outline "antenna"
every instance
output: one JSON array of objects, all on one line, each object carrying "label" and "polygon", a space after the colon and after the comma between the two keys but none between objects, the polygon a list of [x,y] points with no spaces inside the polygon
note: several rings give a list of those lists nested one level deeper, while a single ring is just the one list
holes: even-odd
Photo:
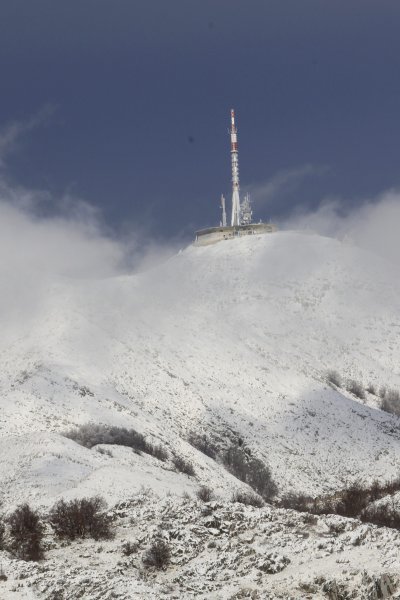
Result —
[{"label": "antenna", "polygon": [[221,200],[222,218],[222,223],[221,221],[222,227],[226,227],[227,225],[227,219],[226,212],[225,199],[223,193],[221,196]]},{"label": "antenna", "polygon": [[241,224],[244,225],[250,225],[252,222],[252,210],[251,201],[249,193],[247,193],[244,198],[243,202],[241,204],[240,208]]},{"label": "antenna", "polygon": [[231,143],[231,154],[232,176],[232,210],[231,225],[236,226],[240,225],[240,215],[239,176],[238,153],[237,130],[235,123],[235,114],[234,109],[231,109],[231,127],[230,131]]}]

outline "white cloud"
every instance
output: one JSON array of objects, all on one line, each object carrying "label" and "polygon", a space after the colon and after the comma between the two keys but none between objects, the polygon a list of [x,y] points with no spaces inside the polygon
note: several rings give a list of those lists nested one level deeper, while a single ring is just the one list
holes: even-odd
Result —
[{"label": "white cloud", "polygon": [[[79,287],[79,280],[86,280],[113,277],[150,267],[167,258],[178,249],[172,246],[158,244],[133,229],[122,238],[117,238],[105,226],[98,211],[92,206],[79,199],[68,197],[57,199],[51,198],[49,193],[32,191],[19,186],[11,186],[0,175],[0,326],[2,333],[0,348],[19,335],[24,335],[40,316],[45,319],[52,287],[67,284],[66,289],[73,290]],[[55,215],[44,216],[43,205],[58,205],[62,209]]]},{"label": "white cloud", "polygon": [[19,141],[21,137],[35,128],[42,125],[47,121],[54,111],[54,105],[47,104],[33,116],[26,120],[16,121],[11,122],[0,131],[0,166],[3,166],[6,157],[17,148]]},{"label": "white cloud", "polygon": [[340,199],[328,199],[322,202],[316,210],[311,212],[298,210],[284,223],[284,229],[303,229],[313,231],[320,234],[345,240],[382,257],[400,267],[400,190],[393,189],[385,192],[374,198],[366,200],[358,206],[349,208],[349,203]]},{"label": "white cloud", "polygon": [[309,164],[294,168],[281,170],[271,178],[264,182],[250,185],[247,189],[251,196],[253,203],[259,207],[268,204],[272,201],[276,201],[281,196],[297,188],[305,178],[313,176],[320,176],[326,173],[329,169],[325,166],[320,166]]}]

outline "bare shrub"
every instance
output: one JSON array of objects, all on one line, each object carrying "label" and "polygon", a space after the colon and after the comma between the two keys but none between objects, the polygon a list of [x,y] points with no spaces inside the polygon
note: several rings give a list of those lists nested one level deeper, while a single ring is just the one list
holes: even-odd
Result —
[{"label": "bare shrub", "polygon": [[381,400],[380,404],[380,408],[385,411],[396,415],[400,416],[400,393],[396,390],[390,389],[385,391],[385,394]]},{"label": "bare shrub", "polygon": [[363,387],[361,383],[354,380],[349,380],[346,385],[346,390],[351,393],[355,396],[360,399],[365,399],[365,392]]},{"label": "bare shrub", "polygon": [[312,507],[309,512],[316,515],[328,515],[337,513],[337,504],[338,502],[336,498],[328,497],[319,497],[313,499]]},{"label": "bare shrub", "polygon": [[146,441],[143,435],[132,429],[128,429],[121,427],[89,423],[78,427],[65,433],[64,436],[73,440],[83,446],[90,448],[98,444],[119,445],[129,447],[138,452],[143,452],[154,456],[160,460],[166,460],[168,456],[167,452],[159,445],[154,445]]},{"label": "bare shrub", "polygon": [[336,510],[337,514],[348,517],[354,517],[358,516],[368,503],[368,492],[360,482],[356,481],[344,489],[341,495],[340,500],[337,505]]},{"label": "bare shrub", "polygon": [[201,486],[196,492],[196,497],[200,500],[204,502],[209,502],[213,499],[214,495],[212,491],[209,487],[205,486]]},{"label": "bare shrub", "polygon": [[195,471],[193,466],[191,462],[181,457],[175,456],[173,459],[173,463],[176,469],[180,472],[189,476],[193,476],[195,475]]},{"label": "bare shrub", "polygon": [[2,517],[0,517],[0,550],[4,550],[5,548],[5,525],[4,521]]},{"label": "bare shrub", "polygon": [[361,514],[361,521],[372,523],[381,527],[382,526],[389,527],[395,529],[400,530],[400,511],[392,504],[383,504],[379,505],[373,505],[365,509]]},{"label": "bare shrub", "polygon": [[168,453],[164,447],[160,444],[156,445],[149,444],[147,441],[147,448],[146,452],[150,454],[155,458],[163,462],[164,462],[169,459],[168,458]]},{"label": "bare shrub", "polygon": [[315,506],[314,501],[312,497],[301,493],[297,494],[293,493],[287,493],[281,500],[279,504],[281,506],[284,508],[295,510],[299,512],[312,512],[315,510]]},{"label": "bare shrub", "polygon": [[329,370],[326,374],[326,381],[330,384],[335,386],[336,387],[341,388],[342,386],[342,379],[340,374],[335,370]]},{"label": "bare shrub", "polygon": [[392,505],[390,508],[386,503],[383,507],[377,507],[372,503],[387,496],[392,496],[400,490],[400,476],[386,482],[373,481],[370,486],[365,486],[356,481],[330,496],[323,496],[315,498],[301,494],[288,494],[277,505],[286,508],[290,508],[298,511],[311,513],[315,515],[326,514],[338,514],[346,517],[355,518],[385,526],[398,528],[397,518],[400,522],[400,511]]},{"label": "bare shrub", "polygon": [[377,395],[377,390],[375,385],[373,384],[369,384],[366,389],[366,391],[372,395]]},{"label": "bare shrub", "polygon": [[194,447],[207,456],[215,460],[217,454],[217,450],[212,443],[205,435],[201,436],[194,433],[190,433],[188,438],[188,442]]},{"label": "bare shrub", "polygon": [[97,450],[100,454],[105,455],[111,458],[113,457],[112,452],[110,450],[102,448],[103,447],[98,447]]},{"label": "bare shrub", "polygon": [[249,492],[240,490],[236,490],[232,496],[232,502],[236,503],[240,503],[246,505],[255,507],[260,508],[264,506],[264,500],[257,494],[253,492]]},{"label": "bare shrub", "polygon": [[378,480],[374,480],[371,485],[370,487],[369,494],[369,500],[370,502],[374,502],[381,497],[382,490],[382,486]]},{"label": "bare shrub", "polygon": [[271,499],[277,492],[277,488],[273,480],[268,466],[259,459],[253,456],[248,448],[241,446],[233,445],[225,451],[222,457],[223,463],[227,469],[236,477],[250,486],[261,496],[266,500]]},{"label": "bare shrub", "polygon": [[0,581],[6,581],[9,579],[4,571],[4,570],[2,565],[0,565]]},{"label": "bare shrub", "polygon": [[122,544],[122,554],[125,556],[130,556],[137,553],[139,546],[140,545],[136,542],[131,542],[127,541]]},{"label": "bare shrub", "polygon": [[158,569],[165,569],[169,565],[171,557],[171,552],[169,544],[165,541],[161,539],[156,539],[151,545],[145,553],[143,557],[143,564],[147,567],[154,567]]},{"label": "bare shrub", "polygon": [[99,444],[121,445],[129,447],[139,451],[145,451],[146,444],[144,436],[132,429],[128,429],[120,427],[89,423],[80,426],[64,434],[67,437],[88,448],[92,447]]},{"label": "bare shrub", "polygon": [[107,539],[112,537],[111,519],[105,512],[106,505],[103,499],[97,496],[92,498],[75,499],[68,502],[61,500],[52,508],[49,517],[49,521],[57,537],[62,538],[70,539],[90,537],[96,539]]},{"label": "bare shrub", "polygon": [[36,561],[42,559],[44,553],[43,548],[44,526],[38,513],[30,508],[28,504],[23,504],[16,509],[8,518],[10,542],[8,548],[14,556],[27,561]]},{"label": "bare shrub", "polygon": [[400,490],[400,478],[399,476],[386,482],[382,484],[381,485],[381,498],[385,495],[392,495],[398,491]]}]

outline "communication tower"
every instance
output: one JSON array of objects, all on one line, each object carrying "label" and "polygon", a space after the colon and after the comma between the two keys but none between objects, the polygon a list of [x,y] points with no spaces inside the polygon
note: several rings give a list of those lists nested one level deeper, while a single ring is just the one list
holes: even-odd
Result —
[{"label": "communication tower", "polygon": [[231,109],[231,127],[230,131],[231,145],[231,155],[232,177],[232,207],[231,226],[238,226],[241,224],[240,219],[240,199],[239,192],[240,188],[239,183],[239,172],[238,153],[237,130],[235,123],[235,114],[234,109]]},{"label": "communication tower", "polygon": [[231,108],[231,126],[229,130],[230,138],[231,163],[232,175],[232,208],[231,221],[228,226],[227,219],[225,199],[222,194],[220,204],[222,212],[222,216],[219,227],[213,226],[204,228],[195,232],[195,240],[194,244],[200,246],[212,244],[225,240],[231,240],[242,236],[266,234],[277,231],[277,227],[272,223],[254,223],[250,195],[246,194],[241,203],[240,198],[238,151],[238,141],[237,130],[235,122],[235,112]]}]

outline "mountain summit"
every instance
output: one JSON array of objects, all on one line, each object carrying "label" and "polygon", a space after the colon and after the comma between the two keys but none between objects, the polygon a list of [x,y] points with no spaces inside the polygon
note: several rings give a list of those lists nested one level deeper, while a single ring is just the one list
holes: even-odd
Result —
[{"label": "mountain summit", "polygon": [[[63,279],[47,287],[40,304],[20,325],[1,353],[0,385],[2,401],[0,451],[1,496],[8,506],[30,497],[39,505],[52,504],[56,498],[102,493],[109,501],[123,500],[144,485],[158,492],[193,490],[199,484],[209,485],[224,498],[241,484],[217,462],[190,443],[193,437],[206,437],[217,448],[225,448],[234,440],[248,447],[253,455],[269,465],[280,495],[289,491],[312,493],[330,492],[357,478],[367,482],[396,475],[400,465],[400,431],[397,418],[378,409],[378,397],[367,392],[364,399],[327,383],[326,372],[333,369],[345,380],[352,379],[366,386],[399,388],[399,287],[388,264],[348,244],[320,236],[295,232],[281,232],[271,235],[251,236],[206,247],[189,247],[164,263],[143,273],[92,281]],[[193,463],[195,478],[177,472],[172,463],[119,446],[106,453],[87,448],[62,435],[73,427],[88,424],[133,428],[151,443],[164,446],[170,457],[178,455]]]}]

